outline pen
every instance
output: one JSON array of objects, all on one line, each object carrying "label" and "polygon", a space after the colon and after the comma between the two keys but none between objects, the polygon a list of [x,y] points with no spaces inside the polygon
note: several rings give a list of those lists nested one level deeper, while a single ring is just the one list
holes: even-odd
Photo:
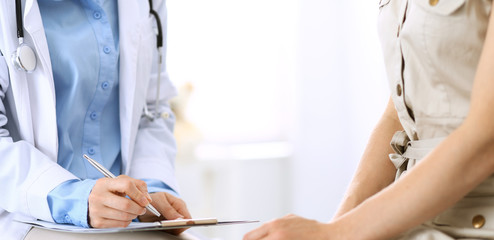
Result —
[{"label": "pen", "polygon": [[[116,178],[116,176],[109,171],[96,161],[85,154],[82,156],[94,167],[106,177],[111,178]],[[158,217],[162,216],[161,215],[151,204],[148,204],[145,208],[154,214]]]}]

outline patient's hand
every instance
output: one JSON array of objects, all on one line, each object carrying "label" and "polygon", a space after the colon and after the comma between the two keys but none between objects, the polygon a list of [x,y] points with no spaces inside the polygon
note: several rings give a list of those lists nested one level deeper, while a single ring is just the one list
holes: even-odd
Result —
[{"label": "patient's hand", "polygon": [[309,240],[328,239],[327,235],[329,234],[326,228],[326,224],[321,223],[316,221],[303,218],[298,216],[292,215],[287,215],[285,217],[271,221],[262,225],[262,226],[246,234],[243,239],[246,240],[284,240],[295,239],[300,240],[305,239]]}]

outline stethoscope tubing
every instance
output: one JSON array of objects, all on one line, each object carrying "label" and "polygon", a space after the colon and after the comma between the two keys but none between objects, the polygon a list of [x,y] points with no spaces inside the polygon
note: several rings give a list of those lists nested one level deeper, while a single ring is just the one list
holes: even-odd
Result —
[{"label": "stethoscope tubing", "polygon": [[21,0],[16,0],[16,21],[17,33],[17,37],[20,39],[24,37],[23,26],[22,11],[22,7]]}]

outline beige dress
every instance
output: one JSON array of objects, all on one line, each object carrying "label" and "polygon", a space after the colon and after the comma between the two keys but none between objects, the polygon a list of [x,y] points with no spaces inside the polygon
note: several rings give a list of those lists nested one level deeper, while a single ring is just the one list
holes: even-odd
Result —
[{"label": "beige dress", "polygon": [[[485,38],[492,4],[492,0],[380,0],[379,28],[386,66],[387,74],[391,89],[392,98],[405,131],[396,133],[391,143],[396,153],[389,157],[397,168],[397,178],[412,167],[464,121],[469,109],[471,91],[477,66]],[[398,239],[494,239],[494,178],[490,177],[451,208],[422,225],[402,235]]]}]

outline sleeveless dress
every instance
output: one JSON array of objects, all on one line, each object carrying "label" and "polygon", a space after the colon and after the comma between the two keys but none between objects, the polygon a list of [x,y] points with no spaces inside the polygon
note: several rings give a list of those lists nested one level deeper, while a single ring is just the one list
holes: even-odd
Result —
[{"label": "sleeveless dress", "polygon": [[[390,85],[392,98],[404,131],[395,133],[391,143],[395,153],[390,155],[391,160],[397,169],[397,178],[404,174],[426,155],[447,136],[455,130],[465,119],[469,110],[470,98],[475,74],[486,35],[491,8],[492,0],[380,0],[379,5],[379,32],[384,54],[387,75]],[[418,227],[414,228],[394,239],[434,240],[467,239],[494,239],[494,178],[492,175],[451,208]]]}]

